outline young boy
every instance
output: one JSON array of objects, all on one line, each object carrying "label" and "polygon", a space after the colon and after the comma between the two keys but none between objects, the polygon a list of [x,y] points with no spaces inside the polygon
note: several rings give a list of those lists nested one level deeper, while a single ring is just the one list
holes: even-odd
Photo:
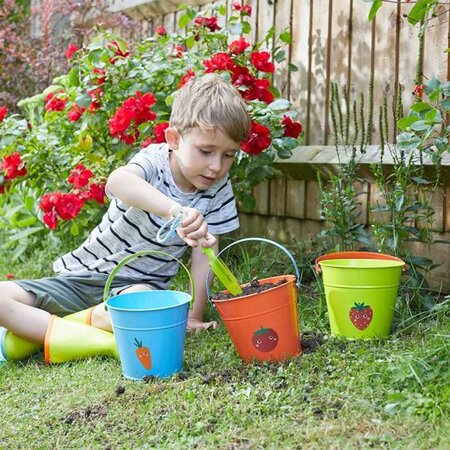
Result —
[{"label": "young boy", "polygon": [[[250,121],[245,103],[237,90],[218,75],[210,74],[192,80],[177,92],[173,103],[170,124],[166,131],[167,143],[152,145],[140,151],[128,164],[113,171],[108,178],[106,188],[111,203],[101,222],[79,248],[59,258],[53,265],[57,276],[38,280],[7,281],[0,283],[0,326],[5,328],[0,338],[0,353],[7,359],[20,359],[34,352],[43,344],[46,362],[60,362],[96,354],[109,354],[117,356],[109,315],[101,302],[104,286],[109,273],[127,256],[143,250],[159,250],[181,259],[188,246],[193,247],[191,272],[195,283],[195,298],[188,320],[188,330],[206,329],[216,323],[203,323],[203,312],[206,301],[206,277],[208,270],[208,260],[199,248],[199,243],[207,247],[218,247],[217,235],[235,230],[239,225],[232,189],[227,175],[241,144],[248,136]],[[123,267],[113,282],[111,295],[150,289],[165,289],[180,266],[176,261],[158,254],[135,259]],[[181,211],[184,217],[177,231],[178,235],[160,244],[156,238],[157,231],[172,217]]]}]

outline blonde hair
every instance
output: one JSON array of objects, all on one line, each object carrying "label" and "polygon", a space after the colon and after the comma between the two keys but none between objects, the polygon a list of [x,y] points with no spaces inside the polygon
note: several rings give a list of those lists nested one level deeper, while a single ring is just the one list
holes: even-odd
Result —
[{"label": "blonde hair", "polygon": [[236,88],[217,74],[209,74],[193,78],[175,94],[169,125],[175,127],[182,136],[195,128],[205,129],[218,129],[225,133],[229,138],[238,143],[245,141],[248,137],[251,120],[247,110],[247,105]]}]

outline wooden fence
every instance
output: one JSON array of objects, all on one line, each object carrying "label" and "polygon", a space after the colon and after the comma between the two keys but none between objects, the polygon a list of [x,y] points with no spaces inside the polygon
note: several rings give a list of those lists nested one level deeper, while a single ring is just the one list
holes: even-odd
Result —
[{"label": "wooden fence", "polygon": [[[296,149],[293,159],[278,164],[287,176],[263,183],[255,191],[257,206],[255,213],[240,212],[241,224],[241,235],[265,235],[284,242],[313,242],[324,226],[320,218],[320,194],[317,178],[318,171],[326,178],[327,174],[338,170],[330,120],[330,90],[333,82],[340,87],[347,86],[353,99],[358,99],[362,92],[365,97],[364,113],[369,116],[369,84],[373,79],[373,126],[369,131],[372,144],[379,144],[378,111],[387,99],[390,127],[389,142],[395,142],[395,108],[391,107],[397,95],[401,95],[405,112],[412,103],[419,49],[418,28],[409,24],[405,16],[413,5],[405,2],[385,1],[373,22],[367,20],[370,4],[360,0],[245,0],[254,9],[250,20],[252,27],[252,39],[260,40],[272,25],[278,31],[289,29],[294,39],[287,49],[287,61],[279,65],[273,83],[298,111],[305,130],[304,146]],[[449,54],[445,52],[449,45],[449,9],[443,4],[438,9],[436,18],[426,32],[423,47],[423,80],[435,77],[442,81],[449,80],[450,68]],[[176,0],[162,1],[110,0],[111,10],[122,11],[141,21],[141,38],[152,34],[156,26],[163,25],[170,30],[176,30],[179,13],[176,6],[183,2]],[[370,210],[380,202],[380,195],[370,175],[369,163],[377,160],[378,150],[374,145],[360,166],[366,179],[360,186],[361,222],[368,225],[374,221],[385,221],[390,219]],[[450,293],[450,245],[443,243],[436,243],[429,247],[423,244],[413,244],[414,254],[430,257],[441,266],[431,272],[429,280],[434,288]],[[450,240],[450,177],[448,167],[444,171],[444,182],[431,199],[435,212],[432,226],[438,240]],[[185,0],[200,10],[205,10],[215,5],[226,5],[228,12],[231,8],[232,0],[215,1]],[[288,63],[296,64],[298,71],[289,71]],[[443,163],[450,167],[450,157]]]}]

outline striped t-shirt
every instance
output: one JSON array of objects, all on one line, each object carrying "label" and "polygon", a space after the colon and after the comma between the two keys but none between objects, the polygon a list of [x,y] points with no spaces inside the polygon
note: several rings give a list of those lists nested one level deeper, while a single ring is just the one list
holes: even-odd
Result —
[{"label": "striped t-shirt", "polygon": [[[157,243],[156,233],[165,222],[164,218],[128,205],[111,195],[111,203],[100,223],[78,249],[64,255],[55,262],[53,267],[55,272],[63,274],[73,274],[87,271],[108,274],[126,257],[139,251],[148,250],[162,251],[180,259],[188,248],[187,244],[177,235],[163,243]],[[218,235],[232,231],[240,227],[231,185],[228,176],[206,189],[190,193],[182,192],[174,182],[169,164],[169,149],[166,143],[147,146],[130,160],[129,164],[138,167],[144,179],[168,197],[174,200],[183,206],[190,206],[200,211],[208,224],[208,230],[211,234]],[[159,254],[152,254],[131,261],[119,271],[118,275],[132,278],[139,281],[144,281],[158,289],[166,289],[169,281],[178,272],[179,264],[170,258]]]}]

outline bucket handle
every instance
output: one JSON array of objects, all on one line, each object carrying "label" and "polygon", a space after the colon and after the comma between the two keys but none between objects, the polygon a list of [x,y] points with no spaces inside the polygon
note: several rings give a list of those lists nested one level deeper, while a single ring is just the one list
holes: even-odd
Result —
[{"label": "bucket handle", "polygon": [[167,253],[161,251],[153,250],[149,250],[145,251],[139,251],[123,259],[111,272],[105,284],[103,296],[103,301],[105,303],[108,298],[111,285],[113,280],[117,273],[124,265],[138,257],[145,256],[151,254],[157,254],[167,256],[179,263],[181,267],[185,270],[188,276],[191,288],[191,305],[195,295],[195,286],[191,275],[185,264],[175,257]]},{"label": "bucket handle", "polygon": [[[217,254],[216,258],[219,258],[222,253],[234,246],[243,242],[256,241],[264,242],[273,245],[284,252],[290,259],[294,267],[295,272],[296,276],[296,285],[298,289],[300,286],[300,272],[297,264],[294,258],[290,252],[286,248],[280,244],[274,241],[264,238],[254,237],[249,238],[244,238],[233,242],[224,248]],[[206,280],[206,286],[207,296],[209,300],[211,298],[210,285],[211,269],[210,265],[207,275]]]}]

